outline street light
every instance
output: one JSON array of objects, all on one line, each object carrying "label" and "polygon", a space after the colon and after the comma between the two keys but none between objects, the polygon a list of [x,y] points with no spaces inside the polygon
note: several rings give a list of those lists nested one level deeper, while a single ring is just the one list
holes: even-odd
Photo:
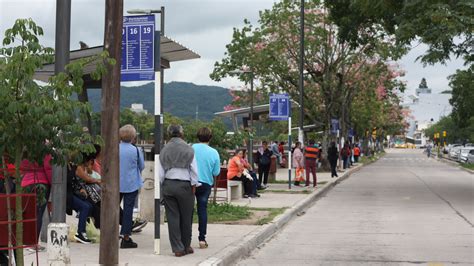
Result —
[{"label": "street light", "polygon": [[252,133],[253,129],[253,118],[254,114],[253,109],[254,105],[253,94],[254,74],[254,72],[250,70],[235,70],[228,73],[237,75],[244,74],[249,74],[251,79],[250,80],[250,96],[251,100],[250,105],[250,119],[249,130],[250,134],[249,145],[249,149],[248,156],[249,162],[253,168],[254,163],[253,162],[253,137]]}]

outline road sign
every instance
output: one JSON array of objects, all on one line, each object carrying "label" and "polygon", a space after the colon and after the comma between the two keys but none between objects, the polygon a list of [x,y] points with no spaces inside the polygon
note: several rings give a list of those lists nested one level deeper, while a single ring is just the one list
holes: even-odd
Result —
[{"label": "road sign", "polygon": [[270,94],[269,109],[269,119],[272,120],[287,120],[290,115],[290,103],[288,94]]},{"label": "road sign", "polygon": [[154,15],[141,15],[139,16],[124,16],[123,21],[122,38],[121,81],[139,81],[154,80],[154,45],[155,23],[155,19]]},{"label": "road sign", "polygon": [[337,119],[331,119],[331,134],[337,134],[337,132],[340,128],[339,127],[339,120]]}]

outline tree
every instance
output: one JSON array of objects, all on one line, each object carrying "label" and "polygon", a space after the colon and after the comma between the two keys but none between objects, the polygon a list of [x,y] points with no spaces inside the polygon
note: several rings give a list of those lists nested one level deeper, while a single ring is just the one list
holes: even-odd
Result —
[{"label": "tree", "polygon": [[[386,93],[404,87],[396,85],[395,77],[388,77],[384,72],[384,79],[378,79],[378,71],[365,71],[374,63],[384,65],[388,59],[396,59],[406,52],[403,46],[397,46],[391,37],[375,31],[371,32],[360,29],[362,35],[366,36],[367,43],[351,47],[345,40],[336,38],[339,30],[329,19],[327,13],[319,1],[308,1],[305,7],[305,62],[304,69],[307,73],[304,82],[304,119],[307,124],[317,124],[325,133],[325,137],[329,137],[329,126],[332,118],[341,118],[342,134],[346,136],[351,124],[350,106],[359,89],[359,83],[369,78],[375,80],[371,85],[378,85],[381,92]],[[287,92],[293,100],[299,97],[297,64],[299,59],[298,49],[299,37],[299,5],[294,1],[286,0],[274,4],[273,8],[260,13],[259,27],[254,27],[246,20],[243,29],[234,29],[233,40],[228,46],[225,58],[220,62],[216,62],[211,78],[218,80],[226,76],[232,76],[233,70],[248,68],[252,70],[260,85],[257,89],[260,93],[265,95],[269,92]],[[239,76],[243,81],[248,82],[248,76]],[[374,90],[378,87],[370,87]]]},{"label": "tree", "polygon": [[[52,154],[54,163],[64,165],[66,156],[78,151],[94,152],[93,145],[81,143],[92,143],[92,138],[87,134],[83,134],[81,124],[76,122],[79,114],[84,115],[90,112],[90,107],[70,98],[75,93],[79,93],[82,89],[82,71],[84,66],[99,58],[94,57],[86,60],[80,60],[68,65],[65,73],[61,73],[51,78],[48,84],[44,85],[39,84],[33,80],[34,71],[42,68],[43,64],[50,63],[53,58],[53,49],[42,46],[39,42],[38,36],[43,35],[43,29],[35,24],[32,19],[18,19],[11,29],[6,29],[3,41],[3,46],[0,51],[0,113],[0,155],[7,155],[13,159],[15,166],[15,175],[16,183],[21,185],[20,164],[23,159],[41,163],[46,154]],[[16,228],[17,245],[22,245],[23,237],[23,230],[22,223],[17,223]],[[16,199],[16,220],[22,220],[22,205],[21,198]],[[23,265],[23,251],[19,249],[16,255],[16,261],[18,265]],[[97,79],[104,70],[99,62],[98,72],[91,74]],[[16,194],[22,194],[22,186],[16,185]],[[3,160],[0,168],[5,168]]]},{"label": "tree", "polygon": [[460,128],[464,128],[468,126],[474,116],[474,91],[473,87],[474,83],[474,66],[472,66],[465,70],[457,70],[456,74],[449,76],[450,82],[449,84],[452,89],[452,97],[449,102],[453,107],[452,116],[455,122],[458,124]]},{"label": "tree", "polygon": [[425,64],[444,63],[449,60],[452,55],[463,58],[468,65],[474,61],[473,44],[474,18],[474,3],[470,0],[460,0],[456,1],[444,0],[427,1],[423,0],[402,1],[396,0],[326,0],[325,5],[330,9],[330,17],[340,27],[339,38],[347,40],[354,46],[368,42],[365,36],[360,34],[360,28],[373,32],[381,29],[388,34],[394,34],[398,43],[409,46],[412,42],[417,40],[428,45],[428,50],[418,58]]}]

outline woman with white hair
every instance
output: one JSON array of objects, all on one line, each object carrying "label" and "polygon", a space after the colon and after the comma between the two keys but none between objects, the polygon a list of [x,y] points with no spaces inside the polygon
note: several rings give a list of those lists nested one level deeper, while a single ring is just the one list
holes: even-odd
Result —
[{"label": "woman with white hair", "polygon": [[119,248],[137,248],[138,245],[130,238],[132,232],[133,220],[133,210],[136,198],[140,189],[143,184],[141,174],[144,168],[144,157],[141,151],[131,143],[136,139],[136,129],[131,125],[127,124],[119,129],[120,141],[119,151],[120,155],[120,200],[124,200],[123,207],[122,224],[120,233],[123,237]]}]

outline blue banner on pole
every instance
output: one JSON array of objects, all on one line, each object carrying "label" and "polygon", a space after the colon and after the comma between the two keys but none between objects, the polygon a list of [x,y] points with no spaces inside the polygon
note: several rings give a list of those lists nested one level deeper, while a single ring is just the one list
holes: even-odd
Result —
[{"label": "blue banner on pole", "polygon": [[269,107],[269,119],[272,120],[287,120],[290,115],[291,105],[290,100],[288,94],[270,94]]},{"label": "blue banner on pole", "polygon": [[333,135],[337,134],[337,132],[339,129],[339,120],[337,119],[331,119],[331,134],[335,134]]},{"label": "blue banner on pole", "polygon": [[141,15],[139,16],[124,16],[123,21],[122,38],[121,81],[139,81],[154,80],[155,76],[154,67],[154,45],[155,23],[155,19],[154,15]]}]

